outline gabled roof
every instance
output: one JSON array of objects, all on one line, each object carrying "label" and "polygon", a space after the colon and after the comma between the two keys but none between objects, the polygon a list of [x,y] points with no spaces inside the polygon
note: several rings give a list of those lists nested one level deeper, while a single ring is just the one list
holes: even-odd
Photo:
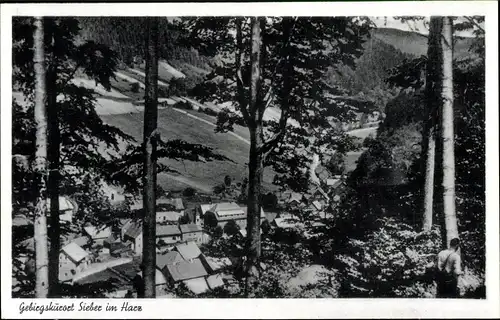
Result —
[{"label": "gabled roof", "polygon": [[174,225],[156,225],[156,237],[163,236],[179,235],[182,233],[181,232],[178,226]]},{"label": "gabled roof", "polygon": [[179,281],[192,279],[206,276],[208,275],[200,259],[194,259],[191,261],[182,261],[176,264],[166,265],[167,270],[175,282]]},{"label": "gabled roof", "polygon": [[179,212],[175,211],[157,211],[156,214],[156,218],[162,220],[163,220],[163,216],[165,219],[165,221],[170,221],[177,222],[178,220],[183,214]]},{"label": "gabled roof", "polygon": [[165,204],[172,205],[175,209],[176,210],[184,210],[185,208],[183,202],[181,198],[170,198],[168,199],[157,199],[156,203],[157,207],[159,205]]},{"label": "gabled roof", "polygon": [[288,203],[295,202],[301,203],[303,197],[302,194],[296,192],[292,192],[287,200]]},{"label": "gabled roof", "polygon": [[74,263],[78,263],[88,256],[89,254],[82,248],[77,244],[73,242],[72,242],[61,248],[61,251],[65,253]]},{"label": "gabled roof", "polygon": [[216,213],[220,211],[226,211],[237,210],[241,210],[241,208],[237,203],[233,202],[223,202],[221,203],[217,203],[213,205],[212,206],[209,211]]},{"label": "gabled roof", "polygon": [[80,236],[82,237],[75,238],[70,241],[74,243],[75,243],[81,247],[88,244],[89,240],[90,239],[86,236]]},{"label": "gabled roof", "polygon": [[207,282],[205,278],[204,277],[201,277],[192,279],[182,281],[188,289],[193,293],[198,295],[199,294],[203,293],[209,290],[209,287]]},{"label": "gabled roof", "polygon": [[309,194],[305,196],[308,198],[309,198],[314,195],[314,194],[319,193],[327,200],[330,200],[330,198],[324,190],[319,186],[315,185],[316,186],[311,187],[308,193]]},{"label": "gabled roof", "polygon": [[100,239],[107,238],[112,234],[111,227],[107,226],[103,227],[105,228],[99,227],[100,228],[90,225],[84,227],[85,232],[93,239]]},{"label": "gabled roof", "polygon": [[343,181],[339,178],[331,178],[326,180],[326,184],[328,187],[335,188],[342,184]]},{"label": "gabled roof", "polygon": [[203,204],[199,205],[199,206],[201,210],[201,214],[203,214],[203,215],[215,205],[212,204]]},{"label": "gabled roof", "polygon": [[127,228],[124,234],[124,236],[127,236],[134,239],[138,237],[138,236],[142,234],[142,223],[139,221],[130,221],[125,227]]},{"label": "gabled roof", "polygon": [[190,242],[178,244],[175,246],[175,250],[180,253],[183,259],[187,260],[197,258],[202,254],[200,250],[196,244],[194,242],[190,241]]},{"label": "gabled roof", "polygon": [[316,201],[316,200],[312,202],[313,207],[318,210],[322,210],[323,208],[322,204],[318,201]]},{"label": "gabled roof", "polygon": [[224,282],[221,274],[215,274],[206,278],[206,281],[210,289],[212,289],[212,290],[219,287],[224,286]]},{"label": "gabled roof", "polygon": [[179,226],[182,233],[199,232],[203,231],[202,230],[201,226],[200,226],[196,224],[183,224]]},{"label": "gabled roof", "polygon": [[170,265],[181,262],[183,261],[182,256],[176,251],[170,251],[164,254],[157,254],[156,259],[156,264],[159,269],[163,269],[165,266]]}]

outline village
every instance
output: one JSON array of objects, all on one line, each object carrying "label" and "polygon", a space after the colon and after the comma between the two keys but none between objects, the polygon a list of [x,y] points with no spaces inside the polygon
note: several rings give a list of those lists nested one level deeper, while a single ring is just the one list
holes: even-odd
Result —
[{"label": "village", "polygon": [[[212,257],[204,254],[204,248],[215,238],[244,240],[247,235],[247,206],[234,198],[209,195],[198,195],[195,201],[179,192],[166,192],[156,199],[156,298],[171,298],[176,296],[171,291],[182,282],[190,292],[196,295],[222,287],[228,288],[234,281],[233,271],[242,263],[242,257]],[[102,191],[113,205],[124,207],[132,216],[125,218],[119,217],[101,225],[84,224],[80,227],[74,218],[78,209],[78,203],[64,195],[59,197],[60,221],[71,231],[64,235],[59,256],[59,282],[72,286],[106,283],[111,281],[113,286],[105,296],[113,298],[137,297],[142,280],[141,264],[143,248],[142,199],[122,192],[117,188],[104,184]],[[261,210],[261,234],[296,231],[307,237],[314,237],[314,230],[319,230],[325,226],[325,221],[332,218],[331,209],[339,199],[344,181],[342,176],[335,176],[311,187],[307,193],[282,192],[276,197],[278,202],[272,210]],[[14,219],[14,225],[22,225],[24,220],[21,215]],[[27,247],[33,247],[33,238],[25,240]]]}]

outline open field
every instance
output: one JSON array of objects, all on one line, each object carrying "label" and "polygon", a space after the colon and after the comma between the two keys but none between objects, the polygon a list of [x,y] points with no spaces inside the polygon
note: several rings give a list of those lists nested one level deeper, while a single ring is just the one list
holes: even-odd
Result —
[{"label": "open field", "polygon": [[[182,176],[161,174],[158,178],[159,184],[165,189],[176,189],[190,186],[206,192],[216,185],[222,183],[225,175],[229,175],[236,181],[240,181],[247,176],[247,168],[246,163],[248,156],[249,146],[245,143],[228,134],[215,134],[213,125],[187,116],[182,113],[166,109],[168,110],[159,110],[158,126],[162,139],[182,139],[188,142],[201,144],[211,147],[215,151],[227,157],[233,161],[215,161],[206,163],[183,161],[183,162],[167,159],[160,160],[165,164],[180,172]],[[109,124],[117,127],[134,137],[138,142],[142,141],[144,112],[139,113],[127,114],[103,115],[103,120]],[[266,170],[264,180],[266,188],[271,187],[272,177],[270,170]]]}]

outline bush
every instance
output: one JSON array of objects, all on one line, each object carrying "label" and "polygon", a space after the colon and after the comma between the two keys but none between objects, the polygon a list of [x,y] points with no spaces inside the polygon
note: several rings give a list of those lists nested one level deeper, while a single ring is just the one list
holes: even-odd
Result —
[{"label": "bush", "polygon": [[229,220],[225,225],[223,229],[224,233],[225,233],[230,236],[233,236],[239,232],[240,228],[238,224],[233,220]]},{"label": "bush", "polygon": [[213,116],[217,116],[218,113],[210,108],[205,108],[201,109],[201,108],[199,109],[203,111],[202,112],[208,115]]},{"label": "bush", "polygon": [[187,188],[183,190],[183,196],[186,197],[192,197],[196,195],[196,190],[194,188],[188,187]]},{"label": "bush", "polygon": [[176,103],[175,103],[173,107],[180,109],[187,110],[192,110],[194,109],[191,103],[190,103],[186,101],[180,101]]},{"label": "bush", "polygon": [[138,93],[140,89],[140,86],[138,82],[135,82],[130,85],[130,90],[134,93]]},{"label": "bush", "polygon": [[368,234],[366,240],[350,239],[343,253],[335,257],[335,267],[342,272],[342,296],[351,297],[402,297],[435,297],[434,270],[434,262],[436,254],[440,251],[441,240],[439,231],[435,229],[430,232],[416,232],[413,227],[393,218],[380,218],[381,227]]}]

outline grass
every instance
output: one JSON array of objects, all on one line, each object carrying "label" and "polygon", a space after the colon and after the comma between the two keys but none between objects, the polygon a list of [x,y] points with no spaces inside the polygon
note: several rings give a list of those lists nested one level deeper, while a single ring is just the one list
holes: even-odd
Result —
[{"label": "grass", "polygon": [[[204,192],[211,192],[212,187],[223,182],[224,176],[228,175],[232,177],[234,181],[240,181],[247,176],[247,168],[246,164],[249,152],[249,146],[241,141],[227,134],[214,134],[214,127],[175,111],[168,110],[159,110],[158,117],[158,128],[163,140],[176,139],[182,139],[188,142],[200,144],[210,147],[215,151],[231,159],[234,162],[222,161],[214,161],[205,163],[185,161],[181,162],[169,159],[162,159],[161,162],[170,166],[181,173],[181,176],[170,174],[159,174],[157,183],[167,190],[177,190],[190,186]],[[101,116],[106,123],[117,127],[134,137],[138,142],[142,142],[144,113],[140,113]],[[263,181],[266,189],[275,188],[271,185],[273,176],[268,168]],[[196,115],[202,115],[196,112],[192,113]],[[245,128],[240,128],[243,134]],[[210,118],[215,121],[213,117],[205,116]]]}]

